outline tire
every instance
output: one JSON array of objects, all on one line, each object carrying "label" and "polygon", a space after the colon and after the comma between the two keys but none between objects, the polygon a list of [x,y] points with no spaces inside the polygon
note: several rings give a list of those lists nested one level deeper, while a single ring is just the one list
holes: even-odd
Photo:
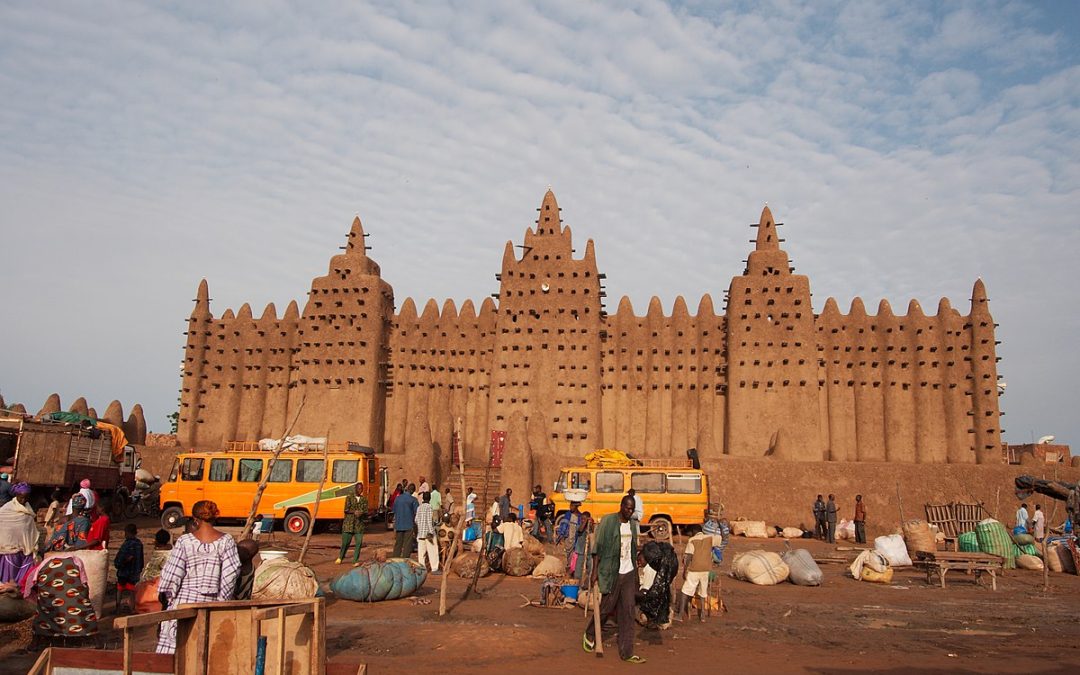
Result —
[{"label": "tire", "polygon": [[288,533],[300,536],[305,535],[311,525],[311,517],[306,511],[298,510],[287,514],[284,521],[284,529]]},{"label": "tire", "polygon": [[133,519],[140,515],[140,511],[139,504],[127,501],[124,508],[124,514],[127,519]]},{"label": "tire", "polygon": [[180,527],[180,522],[184,517],[184,513],[181,507],[173,505],[166,508],[161,515],[161,522],[162,528],[168,530]]},{"label": "tire", "polygon": [[671,521],[663,517],[654,517],[650,522],[649,534],[655,541],[667,541],[671,537],[672,527]]}]

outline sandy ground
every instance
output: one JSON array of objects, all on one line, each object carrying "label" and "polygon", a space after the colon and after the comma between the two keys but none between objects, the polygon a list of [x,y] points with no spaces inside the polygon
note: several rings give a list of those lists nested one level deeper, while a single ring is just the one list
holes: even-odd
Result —
[{"label": "sandy ground", "polygon": [[[540,581],[491,575],[478,582],[479,596],[462,599],[467,582],[450,575],[447,617],[437,617],[439,576],[430,576],[419,597],[430,605],[410,599],[372,604],[329,599],[327,649],[332,661],[366,663],[370,673],[409,672],[508,672],[512,673],[649,672],[711,673],[724,672],[796,673],[1069,673],[1080,672],[1080,577],[1050,573],[1050,592],[1043,593],[1041,572],[1011,571],[999,581],[997,592],[961,574],[951,573],[947,589],[927,584],[924,574],[900,569],[891,585],[860,583],[845,576],[846,566],[826,563],[824,586],[809,589],[788,584],[764,588],[725,577],[722,596],[729,611],[702,624],[694,620],[663,631],[636,630],[636,653],[649,661],[640,667],[620,662],[613,633],[605,640],[606,657],[585,654],[580,646],[585,617],[582,609],[521,608],[524,596],[538,600]],[[36,655],[21,648],[18,626],[0,630],[0,672],[25,673]],[[323,581],[348,568],[334,565],[339,536],[328,533],[316,535],[307,560]],[[375,525],[366,537],[363,560],[392,547],[392,535]],[[760,548],[782,551],[783,541],[732,538],[732,553]],[[816,541],[797,541],[817,556],[834,555],[832,547]],[[275,548],[299,548],[299,540],[278,533]],[[152,650],[153,635],[140,635],[137,648]],[[147,519],[140,534],[149,538],[154,528]],[[115,634],[106,633],[106,645],[118,646]]]}]

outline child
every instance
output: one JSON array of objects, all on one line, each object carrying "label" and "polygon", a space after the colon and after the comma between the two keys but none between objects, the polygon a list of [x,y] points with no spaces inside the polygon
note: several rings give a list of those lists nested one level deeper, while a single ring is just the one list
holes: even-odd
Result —
[{"label": "child", "polygon": [[159,529],[155,534],[154,548],[151,552],[149,559],[144,568],[139,583],[136,587],[135,594],[135,614],[143,614],[164,610],[158,598],[158,588],[160,575],[171,550],[171,535],[166,529]]},{"label": "child", "polygon": [[53,490],[51,497],[51,501],[48,507],[45,515],[43,524],[47,532],[55,525],[57,518],[61,515],[61,507],[65,500],[63,492],[58,488]]},{"label": "child", "polygon": [[117,612],[123,614],[130,614],[134,609],[136,584],[138,583],[144,566],[143,557],[143,545],[138,538],[136,524],[128,523],[125,527],[125,539],[118,552],[114,561],[117,572],[118,603]]}]

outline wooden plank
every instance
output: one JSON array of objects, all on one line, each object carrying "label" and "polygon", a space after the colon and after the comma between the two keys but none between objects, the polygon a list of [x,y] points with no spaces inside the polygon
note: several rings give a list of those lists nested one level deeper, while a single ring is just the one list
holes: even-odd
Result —
[{"label": "wooden plank", "polygon": [[254,672],[254,646],[257,639],[257,626],[250,618],[251,608],[237,607],[235,608],[218,608],[207,610],[208,622],[207,671],[208,675],[230,675],[234,673],[247,673]]},{"label": "wooden plank", "polygon": [[209,611],[198,611],[193,619],[181,620],[177,622],[177,636],[176,669],[177,675],[207,675]]},{"label": "wooden plank", "polygon": [[117,617],[113,619],[113,627],[118,630],[130,629],[148,625],[155,625],[170,619],[190,619],[196,617],[198,605],[183,605],[179,608],[146,614]]},{"label": "wooden plank", "polygon": [[[120,671],[123,666],[123,654],[119,651],[103,650],[84,648],[53,648],[49,648],[49,668],[83,669],[92,664],[94,668],[106,671]],[[159,654],[146,652],[133,652],[132,657],[133,671],[140,673],[174,673],[174,659],[172,655]]]},{"label": "wooden plank", "polygon": [[311,601],[305,601],[305,602],[261,609],[252,609],[252,615],[254,620],[258,621],[269,620],[279,616],[280,612],[284,611],[286,616],[313,613],[315,610],[315,603]]}]

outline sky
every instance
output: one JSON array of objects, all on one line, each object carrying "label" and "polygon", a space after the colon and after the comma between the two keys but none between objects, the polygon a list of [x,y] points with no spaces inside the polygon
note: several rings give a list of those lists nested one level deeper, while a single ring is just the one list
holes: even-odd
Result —
[{"label": "sky", "polygon": [[930,315],[943,295],[965,314],[976,277],[984,278],[998,329],[1004,437],[1015,444],[1053,433],[1062,442],[1080,444],[1076,393],[1080,372],[1072,341],[1080,332],[1074,265],[1080,243],[1080,4],[1068,2],[579,2],[319,2],[0,2],[0,272],[5,310],[0,333],[0,395],[35,412],[52,391],[66,406],[82,395],[101,413],[112,399],[143,404],[151,431],[165,432],[176,402],[186,323],[200,278],[208,279],[214,315],[250,302],[257,317],[267,303],[303,302],[313,277],[323,275],[357,214],[399,307],[406,297],[481,301],[495,291],[505,241],[521,242],[549,185],[554,189],[580,254],[591,237],[607,284],[610,312],[626,294],[641,315],[655,294],[669,310],[680,294],[692,309],[705,292],[718,300],[743,265],[763,205],[770,205],[798,273],[809,275],[817,312],[832,295],[844,312],[858,294],[872,313],[884,297],[900,315],[914,297]]}]

